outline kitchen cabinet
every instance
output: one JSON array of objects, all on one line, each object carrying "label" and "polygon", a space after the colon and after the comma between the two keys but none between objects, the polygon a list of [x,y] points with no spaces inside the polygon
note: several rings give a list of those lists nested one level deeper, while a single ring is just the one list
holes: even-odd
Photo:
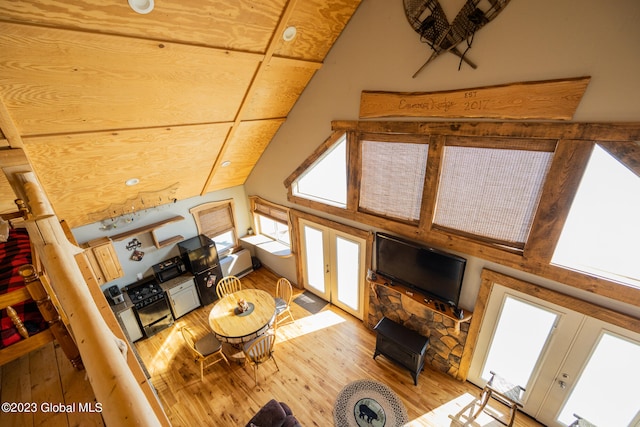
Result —
[{"label": "kitchen cabinet", "polygon": [[94,275],[97,283],[101,285],[121,277],[124,275],[122,268],[114,248],[112,242],[109,238],[105,237],[90,241],[83,245],[87,259]]},{"label": "kitchen cabinet", "polygon": [[131,343],[143,338],[143,334],[135,314],[133,307],[130,307],[118,313],[118,316],[121,324]]},{"label": "kitchen cabinet", "polygon": [[167,289],[167,293],[173,314],[176,319],[201,306],[194,280],[192,276],[186,277],[182,276],[171,280],[176,284]]}]

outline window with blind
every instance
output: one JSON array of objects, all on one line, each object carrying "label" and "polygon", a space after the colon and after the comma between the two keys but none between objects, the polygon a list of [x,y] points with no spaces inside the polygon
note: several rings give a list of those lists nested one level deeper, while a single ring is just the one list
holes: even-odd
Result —
[{"label": "window with blind", "polygon": [[362,144],[362,161],[361,182],[359,202],[359,210],[365,212],[410,222],[417,222],[420,216],[429,144],[373,141],[365,140]]},{"label": "window with blind", "polygon": [[271,203],[257,197],[251,197],[252,209],[258,233],[266,236],[285,245],[290,246],[289,216],[289,212],[287,208]]},{"label": "window with blind", "polygon": [[433,223],[434,227],[512,248],[522,249],[529,233],[541,194],[543,185],[553,157],[553,151],[521,149],[522,144],[514,144],[519,148],[509,149],[488,148],[471,145],[449,145],[445,146]]},{"label": "window with blind", "polygon": [[205,235],[214,240],[219,254],[224,254],[238,245],[234,217],[233,200],[207,203],[191,208],[190,212],[194,217],[199,234]]}]

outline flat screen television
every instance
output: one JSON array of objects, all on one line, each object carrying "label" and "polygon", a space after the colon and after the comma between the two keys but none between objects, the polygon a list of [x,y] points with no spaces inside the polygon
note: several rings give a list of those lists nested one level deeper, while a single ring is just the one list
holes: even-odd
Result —
[{"label": "flat screen television", "polygon": [[376,233],[376,273],[389,279],[393,282],[398,282],[414,289],[430,297],[458,306],[466,262],[464,258],[435,249],[424,246],[382,233]]}]

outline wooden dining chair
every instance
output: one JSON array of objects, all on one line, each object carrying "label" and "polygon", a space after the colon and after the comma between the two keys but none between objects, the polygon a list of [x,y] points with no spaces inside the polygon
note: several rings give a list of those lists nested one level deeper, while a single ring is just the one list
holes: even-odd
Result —
[{"label": "wooden dining chair", "polygon": [[242,285],[240,279],[235,276],[231,275],[225,277],[219,281],[216,287],[216,291],[218,298],[222,298],[227,295],[233,293],[242,289]]},{"label": "wooden dining chair", "polygon": [[291,311],[290,307],[293,295],[293,291],[291,283],[285,278],[281,278],[276,282],[275,298],[274,296],[276,307],[276,323],[279,323],[283,320],[289,318],[293,321],[295,320]]},{"label": "wooden dining chair", "polygon": [[181,332],[185,341],[195,357],[195,361],[200,363],[201,382],[203,379],[203,374],[205,363],[210,362],[205,366],[210,366],[223,360],[230,366],[228,360],[222,351],[222,345],[218,339],[211,333],[209,333],[203,337],[197,340],[193,332],[187,327],[182,327]]},{"label": "wooden dining chair", "polygon": [[247,343],[243,346],[243,350],[247,363],[253,366],[255,384],[258,385],[258,379],[257,375],[258,365],[264,363],[270,359],[273,360],[278,372],[279,368],[273,354],[273,352],[276,336],[274,331],[270,329],[270,331]]}]

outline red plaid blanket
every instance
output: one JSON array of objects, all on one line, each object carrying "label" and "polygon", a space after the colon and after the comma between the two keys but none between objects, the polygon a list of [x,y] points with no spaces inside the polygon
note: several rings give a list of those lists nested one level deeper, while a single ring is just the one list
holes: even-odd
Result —
[{"label": "red plaid blanket", "polygon": [[[23,287],[24,283],[18,272],[18,267],[32,262],[29,237],[26,229],[10,229],[8,242],[0,243],[0,294],[4,294]],[[29,300],[28,302],[12,305],[20,318],[31,335],[32,335],[47,327],[34,301]],[[3,308],[0,312],[0,349],[22,339],[5,310]]]}]

